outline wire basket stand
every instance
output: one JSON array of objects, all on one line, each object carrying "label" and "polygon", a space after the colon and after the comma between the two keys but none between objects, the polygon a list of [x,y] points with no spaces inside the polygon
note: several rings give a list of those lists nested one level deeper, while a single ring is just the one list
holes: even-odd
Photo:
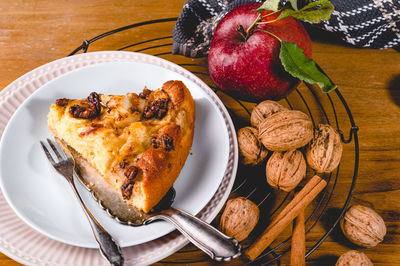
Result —
[{"label": "wire basket stand", "polygon": [[[324,177],[329,183],[309,208],[306,214],[306,236],[318,227],[324,228],[317,231],[318,235],[317,239],[306,251],[306,258],[319,247],[334,229],[348,207],[356,182],[359,163],[359,145],[357,133],[358,129],[354,121],[351,111],[344,98],[338,88],[329,94],[321,93],[320,89],[303,82],[299,87],[280,103],[291,109],[297,109],[309,114],[315,128],[320,123],[330,124],[340,133],[344,148],[342,161],[336,171]],[[164,18],[166,19],[149,20],[115,29],[85,41],[68,55],[73,55],[79,52],[87,53],[89,49],[98,50],[120,50],[142,52],[167,59],[187,69],[199,77],[213,89],[225,104],[230,113],[236,128],[248,125],[250,116],[254,103],[245,102],[231,97],[216,87],[208,75],[207,62],[204,58],[194,59],[172,54],[172,36],[167,34],[171,32],[177,18]],[[231,197],[243,196],[258,204],[260,211],[260,222],[249,237],[250,240],[263,231],[268,223],[290,200],[294,192],[287,193],[274,191],[268,186],[265,177],[265,162],[261,167],[251,169],[240,165]],[[290,249],[290,229],[280,237],[251,264],[258,265],[281,264],[281,259]],[[154,38],[141,39],[141,32],[146,32],[147,37],[150,30]],[[342,177],[352,181],[346,185],[337,181]],[[328,215],[328,209],[336,208],[335,214]],[[307,178],[314,174],[308,169]],[[250,242],[247,239],[243,244],[245,248]],[[339,116],[347,118],[339,120]],[[343,128],[348,129],[342,132]]]}]

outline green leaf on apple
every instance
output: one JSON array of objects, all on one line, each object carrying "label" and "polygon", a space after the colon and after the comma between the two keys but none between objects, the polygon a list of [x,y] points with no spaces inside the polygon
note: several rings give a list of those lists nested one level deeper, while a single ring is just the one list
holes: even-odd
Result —
[{"label": "green leaf on apple", "polygon": [[[266,0],[257,10],[256,8],[256,12],[262,13],[265,10],[278,11],[279,7],[280,0]],[[294,0],[296,1],[298,0]]]},{"label": "green leaf on apple", "polygon": [[[329,0],[320,0],[313,2],[311,2],[304,7],[299,10],[287,9],[288,8],[283,9],[279,16],[277,20],[290,16],[300,20],[304,20],[309,21],[313,23],[319,23],[323,20],[328,21],[335,7],[331,4]],[[292,1],[290,1],[292,5],[293,7]]]},{"label": "green leaf on apple", "polygon": [[331,80],[323,73],[319,70],[316,64],[313,60],[309,58],[304,55],[304,51],[294,43],[292,43],[281,40],[280,58],[285,70],[294,77],[306,82],[319,85],[325,93],[335,90],[337,86],[331,82]]},{"label": "green leaf on apple", "polygon": [[288,3],[289,1],[293,9],[297,11],[298,10],[297,1],[298,0],[288,0]]}]

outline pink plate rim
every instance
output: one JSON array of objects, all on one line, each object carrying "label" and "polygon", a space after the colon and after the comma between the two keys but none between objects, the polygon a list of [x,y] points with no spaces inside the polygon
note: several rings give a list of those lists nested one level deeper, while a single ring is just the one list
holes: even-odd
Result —
[{"label": "pink plate rim", "polygon": [[[229,155],[228,164],[222,182],[211,200],[200,212],[197,216],[203,220],[209,222],[213,220],[223,206],[229,195],[235,179],[238,161],[238,150],[235,129],[228,112],[219,98],[206,84],[193,74],[180,66],[161,58],[141,53],[118,51],[101,51],[81,54],[59,59],[39,67],[25,74],[13,82],[0,92],[0,137],[13,114],[23,101],[39,88],[50,81],[71,71],[90,65],[108,62],[143,62],[159,66],[175,72],[193,81],[208,94],[220,112],[228,129],[229,143]],[[6,201],[2,193],[0,191],[0,251],[20,263],[31,265],[108,265],[97,249],[84,248],[68,245],[49,238],[39,233],[23,222],[14,212]],[[123,248],[126,265],[147,265],[158,261],[172,254],[186,245],[189,241],[176,230],[165,236],[139,245]]]}]

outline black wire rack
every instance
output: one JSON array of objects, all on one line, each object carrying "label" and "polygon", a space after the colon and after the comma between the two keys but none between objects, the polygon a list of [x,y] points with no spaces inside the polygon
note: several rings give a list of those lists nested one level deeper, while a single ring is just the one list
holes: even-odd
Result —
[{"label": "black wire rack", "polygon": [[[321,123],[330,124],[338,130],[345,145],[341,164],[334,172],[324,177],[329,183],[313,203],[312,207],[308,208],[306,214],[306,238],[312,235],[313,245],[306,250],[306,258],[315,251],[332,232],[345,212],[350,201],[356,182],[359,163],[359,144],[357,134],[358,130],[349,107],[339,89],[327,94],[307,83],[303,83],[286,98],[280,102],[291,109],[298,109],[308,113],[312,120],[314,127]],[[91,39],[85,41],[68,55],[73,55],[80,52],[85,53],[89,51],[109,50],[119,50],[141,52],[164,58],[177,64],[187,69],[196,75],[209,85],[225,104],[232,117],[236,128],[248,125],[250,116],[254,103],[245,102],[229,96],[215,86],[208,74],[206,58],[194,59],[172,54],[172,38],[170,34],[177,18],[167,18],[140,22],[106,32]],[[250,168],[240,165],[238,171],[231,197],[243,196],[258,204],[260,211],[260,221],[248,240],[242,244],[246,246],[258,234],[263,231],[268,223],[285,205],[293,196],[294,192],[287,193],[274,191],[268,186],[265,177],[265,164],[257,168]],[[281,264],[281,257],[290,250],[290,231],[279,238],[251,264],[258,265]],[[319,235],[315,236],[313,231],[318,226],[323,228],[323,234],[319,231]],[[314,173],[308,170],[307,177],[311,177]],[[346,178],[346,182],[337,182],[342,178]],[[185,259],[184,263],[191,263]],[[335,210],[334,214],[329,210]]]}]

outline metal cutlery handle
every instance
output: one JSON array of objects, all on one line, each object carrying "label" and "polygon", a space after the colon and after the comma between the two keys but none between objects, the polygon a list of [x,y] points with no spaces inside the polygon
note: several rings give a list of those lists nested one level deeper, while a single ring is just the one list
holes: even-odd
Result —
[{"label": "metal cutlery handle", "polygon": [[170,207],[170,208],[162,211],[147,219],[146,223],[156,220],[161,219],[171,223],[195,245],[207,254],[213,259],[219,261],[228,261],[239,256],[241,253],[241,247],[237,240],[227,236],[210,225],[203,221],[186,212]]},{"label": "metal cutlery handle", "polygon": [[98,242],[101,253],[110,263],[112,265],[116,266],[120,266],[124,264],[124,259],[120,247],[116,244],[114,240],[111,236],[98,222],[86,206],[77,190],[77,189],[73,180],[68,183],[70,183],[77,198],[88,220],[95,237],[96,241]]},{"label": "metal cutlery handle", "polygon": [[56,142],[50,139],[47,139],[47,143],[55,156],[52,155],[44,142],[40,140],[40,143],[45,154],[54,169],[66,179],[71,186],[73,191],[86,215],[97,242],[98,242],[101,254],[109,261],[111,265],[117,265],[115,266],[123,265],[124,259],[120,247],[115,242],[110,235],[98,222],[86,206],[81,197],[75,185],[74,177],[75,169],[75,162],[71,153],[67,146],[61,139],[55,138]]}]

